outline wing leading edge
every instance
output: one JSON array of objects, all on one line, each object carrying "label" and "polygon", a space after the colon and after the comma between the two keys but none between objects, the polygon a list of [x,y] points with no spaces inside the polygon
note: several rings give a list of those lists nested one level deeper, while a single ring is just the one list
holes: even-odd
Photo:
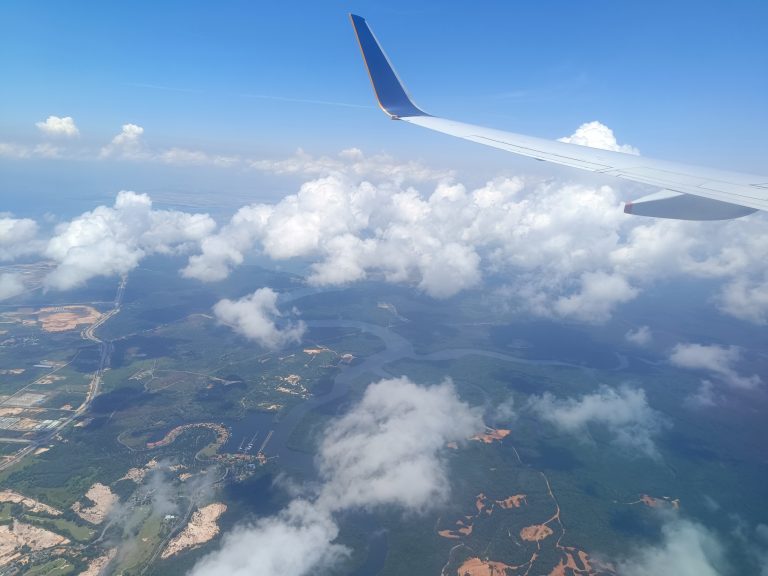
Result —
[{"label": "wing leading edge", "polygon": [[625,212],[631,214],[690,220],[717,220],[741,217],[759,210],[768,210],[768,177],[723,171],[659,160],[618,152],[609,151],[502,131],[431,116],[415,105],[367,23],[361,16],[350,16],[376,97],[382,110],[392,118],[517,154],[575,168],[609,175],[661,188],[662,192],[650,195],[625,205]]}]

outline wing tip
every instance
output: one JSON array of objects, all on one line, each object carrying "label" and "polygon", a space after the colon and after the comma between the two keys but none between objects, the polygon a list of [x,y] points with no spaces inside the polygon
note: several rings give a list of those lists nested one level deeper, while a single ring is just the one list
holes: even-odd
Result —
[{"label": "wing tip", "polygon": [[364,17],[350,12],[348,13],[379,107],[392,119],[413,116],[427,116],[429,115],[415,105],[397,75],[392,65],[366,21]]}]

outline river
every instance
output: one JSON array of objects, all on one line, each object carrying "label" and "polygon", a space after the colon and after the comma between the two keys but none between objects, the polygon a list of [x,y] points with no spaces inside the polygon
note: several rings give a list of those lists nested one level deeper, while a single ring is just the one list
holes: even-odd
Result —
[{"label": "river", "polygon": [[[402,359],[411,359],[419,361],[445,361],[475,355],[512,363],[528,365],[571,367],[588,371],[584,366],[556,361],[526,359],[488,350],[468,348],[442,350],[427,354],[417,354],[411,342],[394,331],[378,325],[352,320],[319,320],[306,322],[309,328],[330,328],[353,329],[376,336],[384,343],[384,349],[365,358],[353,365],[342,367],[333,380],[332,388],[327,393],[313,397],[295,406],[278,418],[274,415],[261,412],[252,412],[240,421],[227,422],[232,432],[230,439],[223,451],[235,452],[245,439],[246,443],[256,435],[253,444],[253,454],[272,430],[268,445],[264,451],[267,456],[278,455],[281,469],[298,473],[305,478],[312,480],[316,475],[312,454],[291,449],[288,445],[292,433],[309,412],[329,403],[339,401],[346,397],[353,382],[367,373],[374,380],[392,377],[385,369],[386,365]],[[386,533],[372,518],[369,533],[368,555],[364,564],[353,576],[371,576],[379,573],[384,564],[388,547]]]}]

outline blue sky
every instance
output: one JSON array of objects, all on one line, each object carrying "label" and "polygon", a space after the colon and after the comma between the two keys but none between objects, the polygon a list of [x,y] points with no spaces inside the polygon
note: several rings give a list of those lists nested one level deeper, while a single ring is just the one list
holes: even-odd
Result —
[{"label": "blue sky", "polygon": [[[568,135],[583,122],[597,119],[614,129],[619,141],[636,145],[645,155],[765,174],[768,78],[767,3],[759,1],[616,2],[607,0],[473,3],[351,2],[319,2],[101,2],[5,1],[0,20],[0,62],[5,90],[0,91],[0,141],[33,144],[42,139],[34,124],[51,115],[74,117],[82,144],[105,145],[127,121],[144,127],[144,141],[156,147],[179,146],[213,153],[281,157],[300,147],[315,153],[332,153],[351,146],[424,159],[444,167],[488,171],[518,162],[504,154],[388,121],[376,108],[346,14],[352,11],[366,16],[418,103],[434,114],[551,138]],[[77,168],[35,162],[35,173],[62,170],[77,174]],[[12,166],[12,185],[21,181],[28,164]]]}]

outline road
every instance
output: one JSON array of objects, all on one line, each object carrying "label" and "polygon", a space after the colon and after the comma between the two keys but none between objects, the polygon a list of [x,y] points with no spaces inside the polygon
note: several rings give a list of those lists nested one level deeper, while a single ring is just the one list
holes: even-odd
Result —
[{"label": "road", "polygon": [[87,327],[81,332],[81,336],[100,345],[100,358],[98,367],[91,378],[88,391],[84,401],[62,427],[69,423],[75,418],[86,412],[94,398],[98,395],[104,370],[108,367],[113,347],[111,341],[104,341],[96,336],[96,330],[114,316],[119,313],[127,282],[127,276],[122,276],[116,294],[112,310],[101,316],[98,321]]},{"label": "road", "polygon": [[39,447],[52,441],[56,436],[76,419],[87,411],[92,401],[99,393],[101,383],[104,370],[108,367],[113,347],[112,342],[101,340],[96,334],[96,330],[114,316],[119,313],[127,283],[127,276],[122,276],[113,303],[113,308],[103,315],[94,323],[81,331],[81,338],[97,343],[100,347],[100,357],[99,364],[90,381],[86,397],[82,404],[66,418],[62,420],[61,424],[44,436],[32,442],[28,446],[16,453],[12,457],[0,464],[0,472],[16,464]]}]

